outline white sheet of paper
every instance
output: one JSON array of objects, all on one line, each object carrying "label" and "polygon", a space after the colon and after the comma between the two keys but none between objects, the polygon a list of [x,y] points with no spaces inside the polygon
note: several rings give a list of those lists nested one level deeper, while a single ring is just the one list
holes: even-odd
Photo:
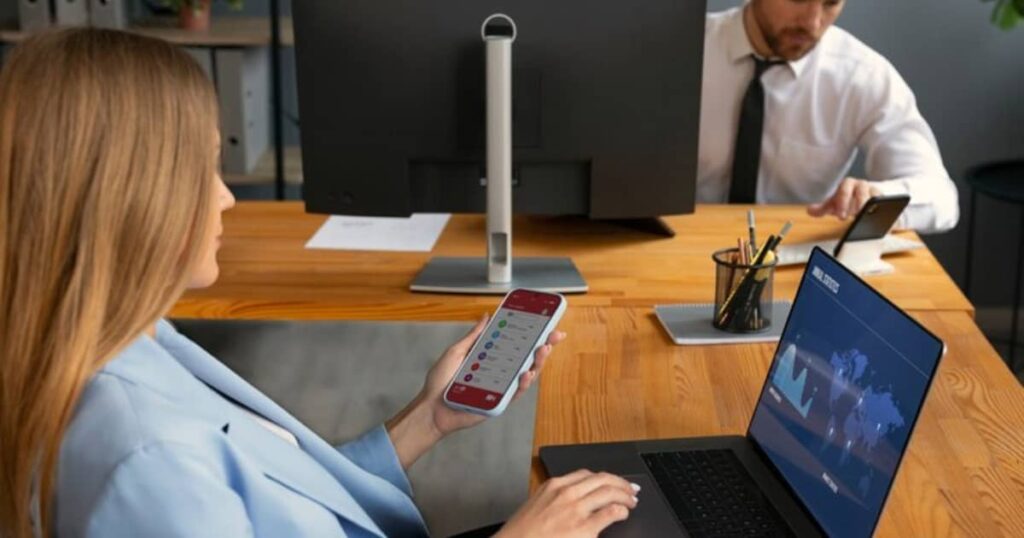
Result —
[{"label": "white sheet of paper", "polygon": [[364,250],[373,251],[403,251],[430,252],[450,218],[450,214],[414,214],[407,218],[375,217],[331,216],[305,245],[307,249]]}]

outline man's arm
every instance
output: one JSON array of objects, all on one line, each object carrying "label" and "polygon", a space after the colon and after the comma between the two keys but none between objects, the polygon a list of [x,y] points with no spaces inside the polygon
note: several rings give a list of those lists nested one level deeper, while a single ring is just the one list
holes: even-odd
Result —
[{"label": "man's arm", "polygon": [[909,228],[928,233],[948,231],[955,226],[959,218],[958,192],[943,163],[933,132],[918,110],[913,92],[894,68],[887,62],[883,65],[859,74],[863,78],[856,83],[855,112],[862,122],[858,145],[865,154],[865,167],[868,178],[881,194],[910,194],[911,202],[895,226],[902,228]]}]

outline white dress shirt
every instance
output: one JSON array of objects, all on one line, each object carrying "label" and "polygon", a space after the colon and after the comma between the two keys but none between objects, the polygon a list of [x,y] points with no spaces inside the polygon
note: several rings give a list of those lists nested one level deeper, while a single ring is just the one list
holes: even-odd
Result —
[{"label": "white dress shirt", "polygon": [[[764,129],[756,199],[758,203],[819,203],[829,198],[848,173],[858,150],[865,152],[866,179],[871,180],[885,194],[909,194],[912,200],[896,226],[926,232],[949,231],[959,219],[958,193],[943,164],[934,135],[918,110],[913,92],[887,60],[841,28],[830,26],[814,49],[799,60],[771,68],[762,77],[765,95]],[[697,201],[707,203],[726,203],[730,187],[734,148],[742,99],[753,75],[753,50],[744,28],[742,7],[707,16],[697,191]]]}]

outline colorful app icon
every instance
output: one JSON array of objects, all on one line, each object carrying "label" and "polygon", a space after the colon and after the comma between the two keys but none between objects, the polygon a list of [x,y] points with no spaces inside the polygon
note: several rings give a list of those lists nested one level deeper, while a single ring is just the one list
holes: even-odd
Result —
[{"label": "colorful app icon", "polygon": [[486,359],[487,354],[484,352],[483,352],[478,355],[478,360],[482,360]]},{"label": "colorful app icon", "polygon": [[493,342],[487,342],[484,347],[489,350],[490,349],[494,346]]},{"label": "colorful app icon", "polygon": [[500,322],[499,320],[498,326],[499,328],[503,328],[506,327],[508,321],[502,320]]},{"label": "colorful app icon", "polygon": [[472,380],[473,379],[473,375],[472,374],[468,374],[464,377],[464,381],[468,382]]},{"label": "colorful app icon", "polygon": [[474,371],[478,370],[480,367],[480,363],[475,363],[471,366],[471,370]]},{"label": "colorful app icon", "polygon": [[496,339],[500,336],[500,332],[496,331],[494,332],[493,332],[491,336]]}]

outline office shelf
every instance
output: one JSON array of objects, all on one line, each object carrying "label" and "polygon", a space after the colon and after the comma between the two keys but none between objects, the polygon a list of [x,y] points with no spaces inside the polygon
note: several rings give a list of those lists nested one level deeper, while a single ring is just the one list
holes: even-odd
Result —
[{"label": "office shelf", "polygon": [[[262,155],[250,174],[223,174],[224,182],[230,185],[240,185],[273,184],[275,177],[274,148],[270,147]],[[299,146],[285,146],[284,151],[284,157],[285,183],[290,185],[301,184],[303,180],[301,153]]]},{"label": "office shelf", "polygon": [[[184,46],[223,47],[271,46],[270,17],[229,16],[215,16],[211,21],[210,31],[203,32],[189,31],[177,27],[177,19],[173,17],[164,17],[144,19],[135,22],[124,30],[161,39]],[[15,43],[27,38],[30,32],[14,29],[0,29],[0,42]],[[280,23],[282,46],[291,46],[295,43],[291,19],[286,17]]]}]

